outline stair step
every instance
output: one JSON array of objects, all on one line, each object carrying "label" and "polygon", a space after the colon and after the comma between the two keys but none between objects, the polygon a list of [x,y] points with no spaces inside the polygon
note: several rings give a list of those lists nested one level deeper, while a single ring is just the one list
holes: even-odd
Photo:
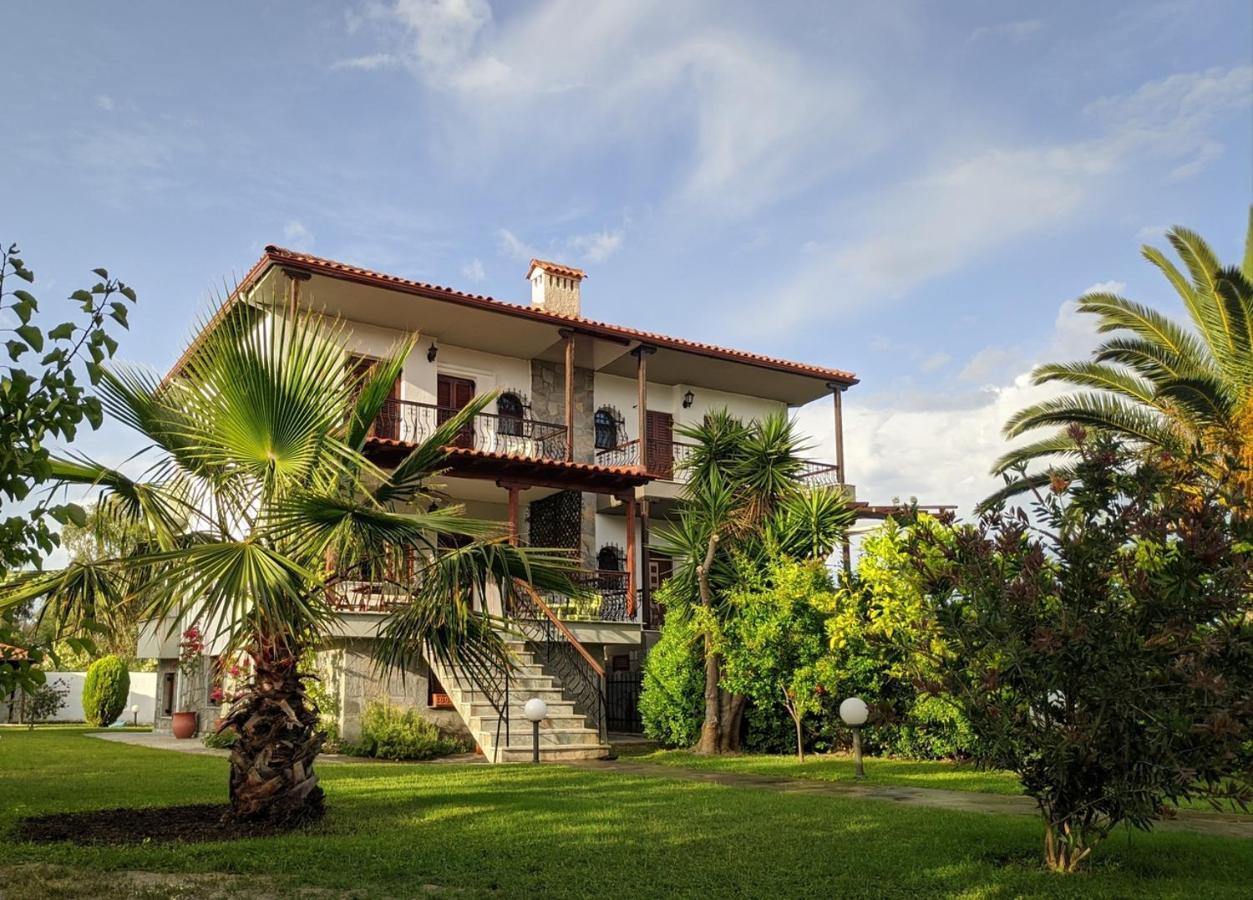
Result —
[{"label": "stair step", "polygon": [[[540,731],[540,748],[549,747],[580,746],[599,743],[599,735],[591,729],[584,728],[578,730]],[[531,748],[533,743],[533,735],[529,732],[513,731],[508,736],[508,748]],[[499,746],[504,750],[507,738],[502,730],[498,743],[495,729],[487,729],[482,733],[488,736],[488,742],[484,747],[485,751],[491,746]]]},{"label": "stair step", "polygon": [[[606,758],[610,752],[610,748],[607,744],[589,743],[580,745],[566,745],[559,747],[540,748],[541,762],[558,762]],[[498,752],[498,759],[502,762],[528,762],[532,760],[533,751],[532,747],[521,748],[512,746],[508,748],[501,747]]]}]

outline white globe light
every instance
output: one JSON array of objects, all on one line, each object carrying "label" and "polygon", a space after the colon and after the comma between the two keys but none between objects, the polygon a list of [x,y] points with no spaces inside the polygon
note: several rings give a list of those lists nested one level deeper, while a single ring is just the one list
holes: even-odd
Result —
[{"label": "white globe light", "polygon": [[839,715],[846,724],[853,727],[864,725],[868,718],[868,707],[862,699],[854,697],[843,700],[839,707]]},{"label": "white globe light", "polygon": [[138,705],[133,705],[131,708],[132,713],[138,713],[140,709]]},{"label": "white globe light", "polygon": [[524,707],[524,714],[527,719],[533,722],[538,722],[544,719],[548,712],[546,703],[543,699],[536,697],[527,701]]}]

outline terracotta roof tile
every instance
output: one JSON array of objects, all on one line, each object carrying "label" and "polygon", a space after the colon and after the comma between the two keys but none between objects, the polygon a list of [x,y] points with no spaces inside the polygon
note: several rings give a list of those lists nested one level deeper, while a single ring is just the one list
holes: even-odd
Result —
[{"label": "terracotta roof tile", "polygon": [[573,278],[582,279],[586,278],[586,273],[582,270],[559,263],[538,259],[532,259],[528,270],[527,277],[529,279],[531,272],[538,267],[559,275],[564,275]]},{"label": "terracotta roof tile", "polygon": [[267,260],[281,267],[291,267],[354,280],[405,289],[442,299],[561,325],[576,325],[592,333],[635,340],[643,343],[727,359],[850,385],[859,381],[852,372],[805,364],[597,321],[577,316],[570,316],[495,299],[487,296],[462,292],[449,287],[411,280],[275,246],[270,245],[265,248],[265,255],[250,271],[247,280],[263,271]]}]

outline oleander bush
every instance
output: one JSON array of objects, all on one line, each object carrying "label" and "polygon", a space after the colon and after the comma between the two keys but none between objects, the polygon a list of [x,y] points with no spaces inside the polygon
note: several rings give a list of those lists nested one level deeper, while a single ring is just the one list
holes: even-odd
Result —
[{"label": "oleander bush", "polygon": [[82,703],[85,721],[94,726],[108,726],[118,719],[125,709],[129,694],[130,680],[126,662],[118,656],[109,655],[93,662],[87,670],[82,695]]}]

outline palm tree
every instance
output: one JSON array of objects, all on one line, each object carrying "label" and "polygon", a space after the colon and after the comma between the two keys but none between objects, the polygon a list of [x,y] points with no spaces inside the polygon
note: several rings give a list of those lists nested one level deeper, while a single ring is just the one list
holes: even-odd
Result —
[{"label": "palm tree", "polygon": [[101,386],[106,411],[147,438],[152,461],[138,480],[82,458],[54,463],[60,483],[102,487],[101,510],[144,529],[148,549],[125,557],[74,562],[59,572],[29,576],[8,590],[0,605],[46,596],[44,612],[63,632],[89,625],[130,596],[142,597],[146,619],[165,621],[171,629],[194,619],[250,660],[252,676],[223,726],[239,732],[230,760],[231,818],[292,824],[321,814],[324,798],[313,766],[323,742],[299,666],[302,653],[326,639],[335,620],[334,588],[342,580],[379,582],[399,603],[382,628],[377,653],[383,667],[406,667],[425,657],[475,668],[509,665],[508,653],[490,618],[474,601],[493,584],[509,595],[518,578],[549,590],[570,591],[559,556],[511,545],[499,525],[469,520],[431,485],[457,433],[491,398],[481,397],[444,423],[390,472],[379,469],[364,454],[365,441],[416,338],[405,340],[364,375],[347,366],[340,325],[310,316],[279,317],[240,307],[206,334],[177,378],[163,384],[156,374],[126,367],[110,370]]},{"label": "palm tree", "polygon": [[[1153,309],[1110,293],[1086,293],[1078,302],[1079,311],[1097,316],[1099,332],[1110,335],[1096,350],[1090,361],[1042,365],[1032,374],[1035,384],[1058,382],[1079,388],[1083,391],[1035,404],[1013,415],[1003,430],[1009,439],[1043,428],[1059,428],[1053,435],[1007,452],[994,466],[994,474],[1017,473],[986,504],[1049,481],[1050,473],[1026,474],[1027,465],[1038,460],[1077,455],[1075,427],[1111,432],[1138,446],[1156,448],[1178,457],[1199,456],[1216,477],[1248,480],[1253,462],[1253,207],[1241,266],[1224,266],[1198,234],[1177,226],[1166,235],[1187,270],[1187,276],[1158,249],[1145,245],[1143,255],[1162,272],[1185,304],[1192,328],[1184,327]],[[1054,471],[1065,477],[1071,473],[1063,462]]]},{"label": "palm tree", "polygon": [[723,621],[730,611],[723,599],[736,581],[737,561],[765,568],[769,559],[780,555],[798,559],[825,560],[843,539],[855,516],[840,488],[806,488],[801,478],[803,445],[791,421],[782,413],[745,424],[724,410],[709,413],[700,424],[681,428],[680,433],[695,445],[682,464],[688,477],[677,522],[659,532],[658,548],[676,559],[670,594],[682,604],[666,613],[683,615],[698,610],[704,640],[705,714],[696,752],[713,753],[737,750],[745,699],[721,688],[721,653],[719,647]]}]

